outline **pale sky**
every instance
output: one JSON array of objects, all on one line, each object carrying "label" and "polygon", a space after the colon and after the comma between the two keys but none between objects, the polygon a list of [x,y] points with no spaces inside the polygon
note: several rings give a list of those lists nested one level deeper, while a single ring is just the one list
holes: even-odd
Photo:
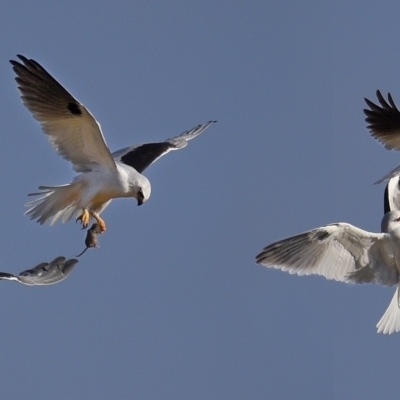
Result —
[{"label": "pale sky", "polygon": [[383,186],[371,184],[400,163],[400,154],[387,151],[369,136],[364,119],[364,96],[375,102],[375,90],[390,91],[400,107],[400,4],[394,2],[230,1],[110,2],[82,1],[56,2],[39,0],[34,3],[3,1],[0,6],[0,62],[1,114],[0,201],[2,249],[1,269],[14,274],[60,255],[71,257],[83,250],[85,233],[74,223],[41,226],[23,215],[28,194],[39,186],[69,183],[74,176],[71,165],[56,154],[38,125],[20,101],[9,60],[20,53],[39,62],[97,117],[111,151],[137,143],[165,140],[211,118],[219,121],[181,151],[170,153],[145,171],[153,186],[150,201],[138,208],[134,199],[115,200],[103,213],[108,229],[100,238],[100,249],[86,251],[68,280],[50,287],[27,287],[11,282],[1,282],[0,300],[2,304],[0,383],[2,399],[290,399],[393,399],[398,397],[398,353],[400,334],[378,335],[375,327],[393,295],[395,288],[347,285],[315,277],[298,277],[255,265],[254,258],[266,244],[331,222],[348,222],[366,230],[379,232],[383,210]]}]

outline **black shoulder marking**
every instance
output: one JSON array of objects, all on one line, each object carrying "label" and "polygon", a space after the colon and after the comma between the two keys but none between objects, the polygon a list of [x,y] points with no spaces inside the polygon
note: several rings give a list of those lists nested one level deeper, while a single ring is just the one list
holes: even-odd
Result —
[{"label": "black shoulder marking", "polygon": [[175,147],[171,143],[167,142],[162,142],[160,143],[151,143],[140,145],[124,155],[120,158],[121,162],[132,167],[137,171],[141,173],[158,158],[166,152],[172,147]]},{"label": "black shoulder marking", "polygon": [[313,236],[313,239],[318,241],[322,241],[331,235],[330,234],[330,233],[325,230],[316,230]]},{"label": "black shoulder marking", "polygon": [[78,104],[70,102],[67,107],[70,112],[74,115],[81,115],[82,113]]}]

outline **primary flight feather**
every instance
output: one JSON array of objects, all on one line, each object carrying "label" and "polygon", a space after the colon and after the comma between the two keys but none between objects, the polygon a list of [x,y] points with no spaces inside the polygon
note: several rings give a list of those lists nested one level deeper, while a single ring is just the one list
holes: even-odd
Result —
[{"label": "primary flight feather", "polygon": [[[383,144],[384,147],[389,150],[400,150],[400,112],[395,103],[390,93],[388,93],[388,98],[387,102],[378,89],[376,93],[380,105],[376,104],[367,98],[364,99],[370,109],[363,109],[366,116],[367,127],[373,137]],[[375,183],[380,183],[393,177],[400,174],[400,166],[398,166]]]},{"label": "primary flight feather", "polygon": [[17,56],[22,62],[11,60],[23,103],[40,123],[44,133],[48,135],[49,140],[58,154],[72,163],[73,168],[78,174],[70,184],[59,186],[39,186],[40,192],[29,194],[40,197],[28,203],[27,215],[42,224],[49,221],[51,225],[58,221],[66,222],[76,215],[85,228],[92,217],[97,221],[102,232],[107,228],[100,214],[114,197],[135,197],[139,206],[147,201],[151,193],[150,181],[141,173],[152,163],[172,150],[177,150],[186,146],[187,142],[206,130],[215,120],[199,125],[175,137],[159,143],[150,143],[124,148],[112,154],[105,141],[100,125],[90,112],[62,86],[37,62],[21,55]]}]

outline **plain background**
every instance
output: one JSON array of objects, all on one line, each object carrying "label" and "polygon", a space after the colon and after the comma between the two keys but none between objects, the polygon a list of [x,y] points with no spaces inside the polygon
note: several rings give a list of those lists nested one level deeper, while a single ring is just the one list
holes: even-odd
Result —
[{"label": "plain background", "polygon": [[394,288],[344,285],[317,277],[298,277],[255,265],[254,257],[266,244],[330,222],[348,222],[370,231],[379,231],[382,215],[384,186],[371,184],[400,163],[400,154],[390,153],[370,137],[363,117],[364,96],[374,101],[376,88],[391,93],[400,105],[400,6],[398,2],[348,1],[323,2],[309,1],[67,1],[3,1],[0,6],[0,70],[1,112],[0,201],[1,269],[16,273],[59,255],[72,257],[83,249],[85,233],[74,223],[40,226],[23,215],[27,195],[39,186],[69,183],[74,175],[71,166],[53,151],[40,127],[20,101],[9,60],[19,53],[38,61],[97,117],[112,151],[137,143],[163,140],[213,118],[219,121],[182,151],[170,153],[145,171],[152,184],[152,198],[140,209],[134,200],[114,200],[102,215],[108,224],[107,233],[100,237],[100,249],[87,251],[69,279],[58,285],[32,288],[7,282],[0,283],[1,325],[0,387],[2,399],[290,399],[357,399],[398,398],[398,369],[400,334],[378,335],[375,327],[394,293]]}]

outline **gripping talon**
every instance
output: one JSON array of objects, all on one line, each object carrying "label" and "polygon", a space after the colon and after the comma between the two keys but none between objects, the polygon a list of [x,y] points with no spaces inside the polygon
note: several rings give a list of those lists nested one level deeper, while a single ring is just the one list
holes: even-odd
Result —
[{"label": "gripping talon", "polygon": [[79,219],[80,220],[82,225],[82,229],[88,228],[86,227],[88,226],[90,219],[90,214],[88,210],[86,209],[84,209],[81,215],[76,219],[76,223]]},{"label": "gripping talon", "polygon": [[92,211],[91,210],[91,214],[98,224],[99,233],[104,233],[102,232],[106,231],[106,225],[104,221],[96,212]]}]

